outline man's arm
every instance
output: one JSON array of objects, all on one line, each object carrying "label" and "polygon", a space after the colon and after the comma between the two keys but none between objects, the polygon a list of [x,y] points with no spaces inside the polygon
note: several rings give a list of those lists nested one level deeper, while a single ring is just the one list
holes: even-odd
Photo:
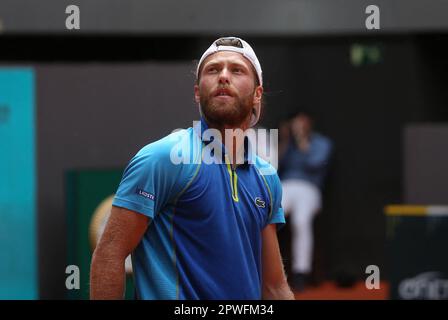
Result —
[{"label": "man's arm", "polygon": [[262,295],[263,299],[282,299],[295,300],[294,296],[287,282],[280,253],[276,231],[276,224],[269,224],[262,230],[262,268],[263,290]]},{"label": "man's arm", "polygon": [[135,248],[139,243],[147,228],[150,218],[143,215],[126,209],[113,206],[110,217],[99,242],[93,254],[90,275],[90,299],[123,299],[125,290],[125,259]]}]

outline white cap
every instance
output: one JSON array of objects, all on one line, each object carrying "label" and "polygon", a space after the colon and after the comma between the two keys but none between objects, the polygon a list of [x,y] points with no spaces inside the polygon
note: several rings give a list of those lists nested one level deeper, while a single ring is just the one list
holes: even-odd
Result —
[{"label": "white cap", "polygon": [[[200,59],[197,68],[196,76],[199,76],[199,70],[201,65],[206,58],[210,55],[215,53],[219,51],[228,51],[237,52],[241,54],[250,61],[254,68],[257,74],[260,85],[263,85],[262,78],[262,71],[261,66],[257,57],[254,51],[250,45],[245,41],[237,37],[224,37],[218,39],[214,41],[210,47],[206,50]],[[236,45],[237,46],[226,46],[218,44],[223,40],[234,40]]]}]

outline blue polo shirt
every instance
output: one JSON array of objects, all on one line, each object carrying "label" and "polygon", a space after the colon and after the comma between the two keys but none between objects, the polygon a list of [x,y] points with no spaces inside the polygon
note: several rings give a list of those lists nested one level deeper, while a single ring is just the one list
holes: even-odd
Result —
[{"label": "blue polo shirt", "polygon": [[140,243],[132,254],[132,258],[137,298],[142,299],[260,299],[262,292],[262,241],[261,232],[269,224],[281,224],[285,223],[281,200],[282,191],[279,178],[272,167],[256,155],[253,164],[241,164],[234,169],[227,161],[219,164],[204,160],[203,151],[206,145],[201,137],[208,125],[201,119],[200,126],[176,132],[144,147],[134,156],[125,170],[112,205],[132,210],[149,217],[151,221]]}]

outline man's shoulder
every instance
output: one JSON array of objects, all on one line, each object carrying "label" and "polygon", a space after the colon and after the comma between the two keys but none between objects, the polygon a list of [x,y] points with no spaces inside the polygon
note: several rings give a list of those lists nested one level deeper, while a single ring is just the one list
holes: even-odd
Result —
[{"label": "man's shoulder", "polygon": [[265,160],[261,157],[257,155],[255,155],[255,159],[254,164],[257,169],[257,170],[268,182],[273,183],[274,183],[280,180],[279,179],[277,171],[273,165],[269,162]]},{"label": "man's shoulder", "polygon": [[148,157],[156,159],[169,160],[172,155],[177,149],[181,149],[184,145],[192,142],[193,138],[193,128],[184,129],[178,130],[160,139],[155,141],[148,144],[143,147],[137,152],[136,157],[141,157],[146,158]]},{"label": "man's shoulder", "polygon": [[318,132],[314,132],[316,133],[313,133],[314,139],[316,142],[322,145],[331,146],[332,144],[332,142],[330,138]]},{"label": "man's shoulder", "polygon": [[190,151],[189,142],[198,140],[192,132],[192,127],[174,132],[158,140],[146,145],[136,153],[127,166],[126,171],[133,174],[138,173],[142,176],[149,178],[156,176],[159,179],[166,181],[171,181],[181,185],[187,181],[189,181],[196,171],[198,164],[189,159],[195,159],[192,155],[196,156],[199,153]]}]

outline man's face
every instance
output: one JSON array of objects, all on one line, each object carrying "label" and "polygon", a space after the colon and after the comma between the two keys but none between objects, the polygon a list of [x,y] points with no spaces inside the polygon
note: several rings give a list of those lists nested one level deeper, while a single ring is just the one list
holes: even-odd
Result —
[{"label": "man's face", "polygon": [[304,114],[300,114],[294,118],[292,122],[292,130],[295,135],[302,136],[307,136],[311,133],[312,129],[312,121],[310,117]]},{"label": "man's face", "polygon": [[221,51],[208,56],[202,64],[199,77],[199,83],[194,87],[196,103],[200,103],[202,111],[206,119],[212,123],[220,125],[227,125],[237,127],[249,122],[254,104],[259,103],[261,99],[263,88],[256,85],[256,75],[250,62],[239,53],[228,51]]}]

